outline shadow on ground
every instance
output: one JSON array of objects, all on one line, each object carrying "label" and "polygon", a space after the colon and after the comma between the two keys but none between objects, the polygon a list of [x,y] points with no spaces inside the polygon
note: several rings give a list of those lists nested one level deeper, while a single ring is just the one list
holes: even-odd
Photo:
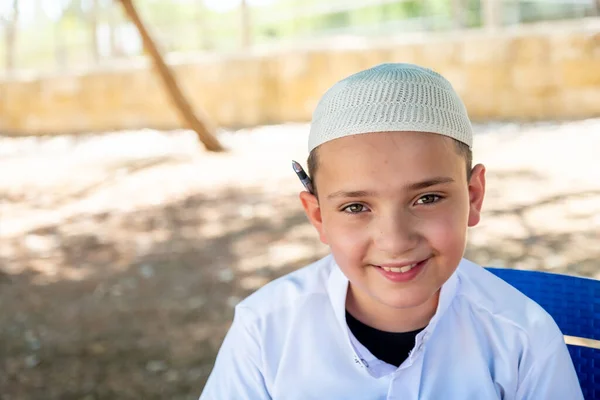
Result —
[{"label": "shadow on ground", "polygon": [[[324,252],[312,235],[295,196],[271,198],[257,191],[233,189],[213,196],[194,195],[172,204],[119,215],[99,214],[81,215],[59,225],[45,226],[10,244],[17,249],[15,257],[3,260],[3,269],[20,273],[4,273],[0,282],[0,367],[0,391],[5,399],[188,399],[197,398],[211,368],[216,352],[231,320],[234,305],[262,284],[317,258]],[[283,265],[281,252],[292,252]]]},{"label": "shadow on ground", "polygon": [[[474,260],[483,265],[493,265],[507,268],[530,269],[600,278],[600,223],[600,184],[595,188],[575,188],[547,194],[538,194],[547,183],[544,179],[544,175],[524,170],[487,173],[494,185],[487,195],[493,204],[484,209],[482,226],[472,229],[466,257]],[[516,186],[532,194],[530,200],[505,204],[498,199],[503,199],[502,192],[514,190]]]},{"label": "shadow on ground", "polygon": [[[256,189],[229,189],[218,193],[196,194],[172,203],[130,212],[86,214],[36,229],[23,237],[8,239],[4,246],[11,249],[3,259],[0,280],[0,391],[3,399],[196,399],[210,371],[218,348],[231,320],[233,308],[241,299],[266,282],[319,258],[325,253],[302,212],[296,195],[271,195]],[[484,265],[544,269],[590,276],[596,273],[600,256],[598,232],[573,223],[544,230],[535,218],[589,221],[593,216],[593,210],[573,216],[564,207],[572,198],[600,203],[600,191],[586,191],[539,198],[532,202],[490,209],[483,216],[491,221],[488,227],[473,231],[467,253],[468,257]],[[515,172],[515,176],[528,178],[534,186],[540,177]],[[495,179],[508,182],[515,177],[508,173]],[[495,230],[496,223],[505,230]]]}]

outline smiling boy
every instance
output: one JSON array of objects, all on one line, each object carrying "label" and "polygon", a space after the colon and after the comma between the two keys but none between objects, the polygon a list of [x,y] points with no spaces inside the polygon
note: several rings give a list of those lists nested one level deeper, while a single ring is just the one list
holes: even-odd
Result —
[{"label": "smiling boy", "polygon": [[314,113],[309,138],[309,171],[315,191],[300,193],[301,204],[323,243],[330,247],[331,255],[265,286],[236,306],[235,316],[202,395],[201,400],[278,399],[583,399],[562,334],[550,316],[532,301],[479,266],[463,258],[468,228],[478,224],[485,191],[485,167],[471,164],[472,129],[465,107],[447,80],[431,70],[409,64],[383,64],[350,76],[336,84],[323,96]]}]

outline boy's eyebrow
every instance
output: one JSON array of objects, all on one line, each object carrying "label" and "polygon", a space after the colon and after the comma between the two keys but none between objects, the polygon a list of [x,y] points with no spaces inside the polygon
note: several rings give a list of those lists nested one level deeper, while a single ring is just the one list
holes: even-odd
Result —
[{"label": "boy's eyebrow", "polygon": [[370,197],[375,195],[375,192],[367,191],[337,191],[333,193],[332,193],[327,196],[329,200],[330,199],[342,197],[343,198],[351,198],[366,197]]},{"label": "boy's eyebrow", "polygon": [[424,181],[418,182],[413,183],[407,186],[407,190],[419,190],[424,189],[429,187],[446,183],[451,183],[455,181],[453,178],[440,176],[441,177],[435,177]]},{"label": "boy's eyebrow", "polygon": [[[453,178],[440,176],[432,178],[422,181],[413,183],[406,186],[406,190],[412,191],[425,189],[429,187],[447,183],[451,183],[455,181]],[[327,196],[328,199],[339,198],[351,198],[368,197],[372,197],[376,195],[376,193],[372,191],[366,191],[362,190],[354,191],[345,191],[337,191],[332,193]]]}]

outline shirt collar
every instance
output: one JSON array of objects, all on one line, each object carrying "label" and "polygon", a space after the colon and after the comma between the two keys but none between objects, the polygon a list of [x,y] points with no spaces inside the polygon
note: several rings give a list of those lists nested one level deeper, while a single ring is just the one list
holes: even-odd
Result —
[{"label": "shirt collar", "polygon": [[[345,316],[345,307],[348,285],[348,279],[341,271],[339,267],[332,257],[334,256],[330,256],[331,258],[332,267],[328,282],[327,288],[329,297],[332,304],[333,310],[337,320],[345,333],[348,330]],[[348,342],[350,345],[349,335],[345,335]]]},{"label": "shirt collar", "polygon": [[[353,342],[353,336],[348,328],[345,315],[346,309],[345,305],[349,281],[345,275],[344,275],[332,256],[331,257],[332,267],[327,286],[328,294],[337,320],[344,333],[344,339],[353,351],[352,355],[356,363],[368,368],[369,364],[360,356],[366,349],[362,346],[356,346]],[[443,285],[442,284],[437,310],[426,328],[416,336],[415,350],[419,350],[423,347],[430,336],[452,302],[458,289],[458,268]],[[418,352],[413,351],[409,357],[411,359],[416,356]],[[364,351],[358,351],[357,347],[362,348]]]}]

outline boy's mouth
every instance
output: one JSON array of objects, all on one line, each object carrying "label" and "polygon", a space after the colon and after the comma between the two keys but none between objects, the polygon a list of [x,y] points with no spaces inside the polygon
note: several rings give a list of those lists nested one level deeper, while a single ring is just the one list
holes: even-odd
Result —
[{"label": "boy's mouth", "polygon": [[431,257],[429,257],[420,261],[407,263],[395,263],[391,264],[374,265],[382,274],[386,278],[395,282],[409,281],[416,277],[427,263]]},{"label": "boy's mouth", "polygon": [[414,263],[412,264],[400,267],[394,267],[380,266],[380,268],[381,268],[388,272],[404,273],[409,271],[415,267],[419,263]]}]

